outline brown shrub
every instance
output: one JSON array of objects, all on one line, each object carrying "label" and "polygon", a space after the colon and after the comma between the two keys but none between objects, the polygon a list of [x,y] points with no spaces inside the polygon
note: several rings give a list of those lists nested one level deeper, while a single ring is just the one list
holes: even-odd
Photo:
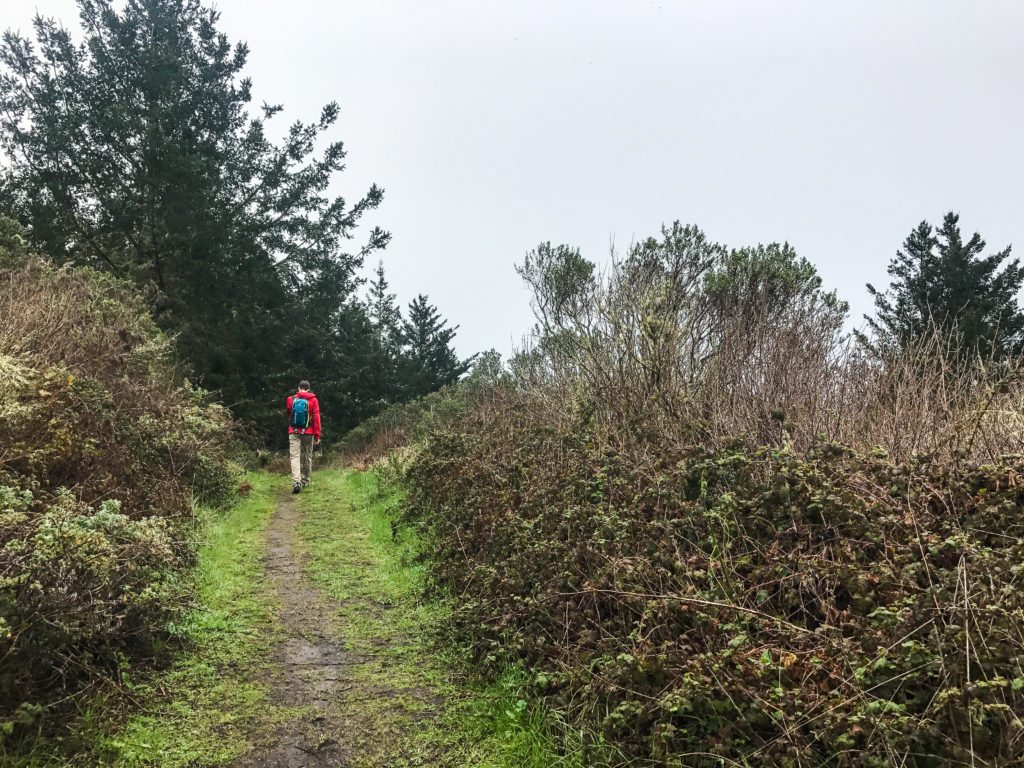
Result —
[{"label": "brown shrub", "polygon": [[423,528],[435,577],[455,595],[456,629],[492,670],[511,660],[535,670],[536,693],[597,744],[612,744],[631,765],[720,765],[719,757],[745,765],[884,765],[1013,764],[1024,759],[1020,730],[1024,707],[1024,598],[1018,586],[1024,564],[1023,463],[992,467],[921,460],[900,464],[826,443],[798,455],[785,449],[703,449],[647,439],[626,449],[600,441],[586,421],[555,423],[542,402],[511,395],[508,400],[431,437],[409,471],[409,520]]},{"label": "brown shrub", "polygon": [[996,364],[948,352],[955,339],[934,334],[883,360],[866,354],[843,333],[846,308],[786,245],[728,252],[693,229],[675,225],[600,275],[571,248],[542,246],[521,269],[533,290],[538,332],[511,364],[515,384],[432,432],[409,469],[409,521],[423,528],[434,576],[455,597],[455,626],[484,664],[522,663],[536,672],[536,694],[591,740],[585,762],[624,765],[876,766],[1005,765],[1024,763],[1024,605],[1019,587],[1024,558],[1021,370],[1019,361]]},{"label": "brown shrub", "polygon": [[824,439],[867,449],[882,447],[897,461],[925,452],[951,456],[968,452],[987,461],[1024,449],[1021,412],[1024,401],[1020,360],[999,363],[947,354],[957,338],[936,331],[884,360],[869,355],[844,332],[846,305],[833,294],[824,292],[815,270],[786,246],[776,245],[730,251],[707,240],[697,228],[676,225],[632,248],[627,259],[613,261],[607,275],[598,275],[572,248],[544,246],[528,258],[521,271],[533,291],[538,326],[526,349],[511,362],[520,388],[540,393],[569,410],[588,409],[603,440],[631,439],[642,432],[707,446],[723,446],[741,437],[753,446],[768,445],[804,450]]}]

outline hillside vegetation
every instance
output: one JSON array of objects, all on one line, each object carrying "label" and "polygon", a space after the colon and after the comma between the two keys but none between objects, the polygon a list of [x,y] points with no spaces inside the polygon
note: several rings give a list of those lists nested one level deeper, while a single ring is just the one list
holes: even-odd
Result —
[{"label": "hillside vegetation", "polygon": [[988,362],[954,351],[956,338],[927,332],[884,358],[849,343],[842,330],[845,306],[823,290],[813,268],[782,245],[730,251],[707,241],[699,230],[675,226],[635,247],[602,276],[572,248],[544,246],[529,257],[522,272],[534,291],[538,326],[533,345],[511,362],[512,376],[432,431],[409,465],[407,519],[424,528],[436,583],[456,596],[455,626],[484,666],[496,671],[510,663],[531,669],[536,695],[588,744],[585,763],[597,765],[1011,765],[1024,758],[1024,610],[1019,583],[1024,565],[1019,369],[1011,357]]},{"label": "hillside vegetation", "polygon": [[0,712],[6,737],[43,722],[55,707],[61,712],[74,704],[77,693],[119,678],[125,662],[146,656],[187,604],[189,585],[183,575],[194,559],[193,503],[227,500],[235,484],[225,457],[231,422],[223,409],[205,404],[202,395],[181,381],[169,340],[157,330],[140,301],[126,285],[87,269],[53,268],[25,250],[20,232],[10,221],[0,219]]}]

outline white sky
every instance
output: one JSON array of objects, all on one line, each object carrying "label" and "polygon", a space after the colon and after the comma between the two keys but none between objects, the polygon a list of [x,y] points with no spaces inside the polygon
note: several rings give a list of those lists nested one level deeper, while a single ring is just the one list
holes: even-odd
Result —
[{"label": "white sky", "polygon": [[[788,239],[851,304],[856,319],[871,307],[863,283],[887,284],[886,265],[907,234],[923,218],[936,223],[949,208],[960,211],[963,229],[982,232],[992,250],[1016,242],[1024,258],[1024,3],[1019,0],[881,0],[839,3],[816,0],[518,0],[514,3],[478,0],[220,0],[221,31],[249,43],[256,100],[284,104],[283,122],[316,117],[323,102],[338,100],[343,110],[337,134],[349,149],[348,166],[337,188],[353,200],[373,181],[386,188],[384,204],[368,221],[394,233],[383,259],[393,288],[404,304],[423,291],[460,330],[457,345],[463,355],[492,346],[506,354],[531,325],[528,297],[512,267],[542,239],[579,245],[590,259],[605,260],[611,239],[621,248],[675,219],[700,225],[710,237],[732,246]],[[77,23],[72,0],[1,0],[0,27],[27,30],[34,11]]]}]

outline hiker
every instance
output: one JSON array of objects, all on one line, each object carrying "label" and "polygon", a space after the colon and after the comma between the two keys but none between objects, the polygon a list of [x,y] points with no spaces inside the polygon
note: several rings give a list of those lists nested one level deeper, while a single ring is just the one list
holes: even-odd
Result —
[{"label": "hiker", "polygon": [[289,450],[293,487],[292,492],[296,494],[310,482],[313,448],[321,440],[321,425],[319,404],[315,394],[310,391],[309,381],[299,381],[297,394],[287,397],[287,407],[289,418]]}]

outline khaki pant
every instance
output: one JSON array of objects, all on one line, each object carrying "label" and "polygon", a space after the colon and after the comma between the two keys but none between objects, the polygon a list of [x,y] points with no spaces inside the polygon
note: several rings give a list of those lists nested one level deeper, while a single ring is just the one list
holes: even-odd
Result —
[{"label": "khaki pant", "polygon": [[298,483],[309,480],[312,469],[313,435],[289,434],[289,451],[292,479],[294,483]]}]

